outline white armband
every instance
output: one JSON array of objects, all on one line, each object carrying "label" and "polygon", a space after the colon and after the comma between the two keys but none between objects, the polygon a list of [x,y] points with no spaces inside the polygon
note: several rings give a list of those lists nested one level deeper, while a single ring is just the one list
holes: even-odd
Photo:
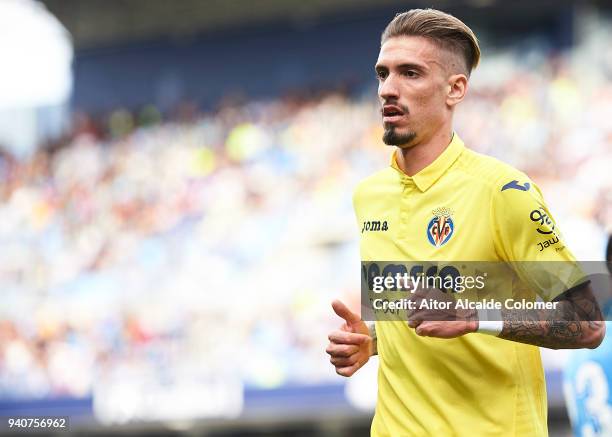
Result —
[{"label": "white armband", "polygon": [[503,326],[503,322],[502,318],[501,311],[497,310],[490,310],[482,309],[478,311],[479,322],[478,328],[476,332],[489,335],[498,336],[502,332]]}]

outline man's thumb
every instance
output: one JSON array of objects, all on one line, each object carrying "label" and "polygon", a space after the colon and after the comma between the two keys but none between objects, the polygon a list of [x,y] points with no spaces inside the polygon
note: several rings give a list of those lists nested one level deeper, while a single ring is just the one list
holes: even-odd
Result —
[{"label": "man's thumb", "polygon": [[361,317],[357,314],[351,311],[344,303],[339,300],[334,300],[332,303],[332,307],[335,313],[339,316],[345,320],[348,325],[361,321]]}]

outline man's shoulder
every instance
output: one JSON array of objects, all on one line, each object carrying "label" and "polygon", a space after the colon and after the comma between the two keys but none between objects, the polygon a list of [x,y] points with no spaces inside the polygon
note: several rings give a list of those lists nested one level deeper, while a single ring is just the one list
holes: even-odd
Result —
[{"label": "man's shoulder", "polygon": [[502,192],[511,189],[527,191],[533,183],[527,174],[519,170],[511,165],[491,156],[482,154],[466,148],[466,152],[462,154],[459,165],[459,169],[472,178],[488,186],[495,191]]}]

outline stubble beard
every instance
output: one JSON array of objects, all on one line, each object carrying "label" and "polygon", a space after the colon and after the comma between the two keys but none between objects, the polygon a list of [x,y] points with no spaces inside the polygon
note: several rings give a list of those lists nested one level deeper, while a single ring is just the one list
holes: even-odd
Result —
[{"label": "stubble beard", "polygon": [[398,146],[398,147],[403,145],[408,146],[413,142],[416,137],[416,132],[411,131],[402,134],[397,132],[395,126],[389,126],[385,128],[383,135],[383,141],[386,145],[393,146]]}]

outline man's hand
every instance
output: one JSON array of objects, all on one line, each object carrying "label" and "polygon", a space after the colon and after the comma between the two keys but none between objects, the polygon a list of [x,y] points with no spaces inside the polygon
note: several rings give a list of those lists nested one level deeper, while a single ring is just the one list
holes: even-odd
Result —
[{"label": "man's hand", "polygon": [[[415,303],[415,310],[408,311],[408,323],[409,327],[414,328],[416,335],[443,338],[455,338],[469,333],[474,332],[478,329],[478,318],[476,310],[457,310],[455,307],[455,301],[448,294],[436,289],[430,289],[429,291],[417,290],[413,293],[410,299]],[[429,301],[429,307],[436,303],[436,308],[422,308],[421,303],[425,300]]]},{"label": "man's hand", "polygon": [[420,336],[443,338],[455,338],[470,333],[475,332],[478,328],[478,321],[424,321],[422,322],[409,322],[409,326],[415,327],[415,333]]},{"label": "man's hand", "polygon": [[328,337],[330,341],[325,351],[331,356],[330,362],[335,366],[337,374],[347,377],[351,376],[368,361],[370,356],[374,353],[374,343],[367,326],[359,315],[350,311],[346,305],[339,300],[332,301],[332,307],[336,314],[346,321],[339,329],[331,332]]}]

